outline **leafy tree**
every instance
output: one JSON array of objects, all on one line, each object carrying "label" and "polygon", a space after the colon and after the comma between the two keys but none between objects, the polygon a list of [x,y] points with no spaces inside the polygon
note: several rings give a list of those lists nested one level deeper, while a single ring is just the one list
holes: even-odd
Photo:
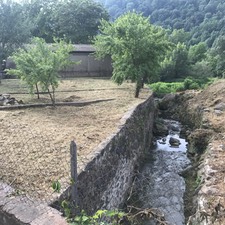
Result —
[{"label": "leafy tree", "polygon": [[189,60],[191,64],[194,64],[203,60],[206,59],[207,46],[206,45],[204,42],[201,42],[196,45],[191,46],[188,53]]},{"label": "leafy tree", "polygon": [[184,31],[184,29],[178,29],[180,30],[174,29],[169,37],[170,41],[174,43],[175,44],[182,43],[186,43],[190,37],[190,34],[189,33]]},{"label": "leafy tree", "polygon": [[225,70],[225,36],[220,36],[222,37],[218,37],[214,43],[211,50],[209,52],[208,58],[211,65],[212,65],[214,73],[217,76],[224,76]]},{"label": "leafy tree", "polygon": [[186,45],[182,43],[178,43],[175,50],[173,52],[172,58],[175,64],[175,78],[183,77],[187,75],[188,73],[188,50]]},{"label": "leafy tree", "polygon": [[[23,10],[22,6],[19,4],[9,0],[3,1],[5,0],[0,0],[0,62],[4,59],[6,59],[15,49],[19,47],[29,39],[30,35],[30,25],[28,21],[26,19]],[[1,63],[0,64],[0,68],[1,67]]]},{"label": "leafy tree", "polygon": [[170,47],[170,44],[166,38],[166,34],[162,28],[151,25],[148,18],[146,18],[139,14],[133,13],[127,13],[118,18],[114,23],[108,22],[104,20],[102,21],[100,29],[101,34],[95,38],[95,46],[97,51],[96,55],[100,58],[108,54],[112,56],[113,70],[113,74],[112,78],[117,84],[122,84],[124,80],[130,79],[131,81],[136,82],[135,98],[139,96],[139,92],[144,82],[148,82],[153,79],[160,67],[160,62],[164,59],[164,55]]},{"label": "leafy tree", "polygon": [[55,23],[53,20],[54,14],[55,16],[56,9],[60,1],[56,0],[32,0],[29,2],[25,2],[23,5],[24,10],[26,14],[26,17],[32,22],[33,26],[31,32],[32,32],[32,36],[37,37],[39,37],[45,39],[45,41],[49,43],[53,42],[53,38],[55,35],[54,29],[55,25]]},{"label": "leafy tree", "polygon": [[66,38],[74,43],[89,43],[93,38],[97,34],[101,19],[108,20],[108,14],[101,4],[97,3],[92,0],[73,0],[69,1],[63,2],[59,4],[53,18],[54,24],[54,31],[56,36],[62,38]]},{"label": "leafy tree", "polygon": [[162,81],[169,81],[187,76],[189,71],[188,52],[187,46],[184,44],[179,42],[173,49],[172,51],[168,53],[166,58],[165,59],[162,63],[160,74],[160,77]]},{"label": "leafy tree", "polygon": [[55,91],[58,86],[59,82],[59,78],[58,71],[62,69],[62,68],[71,64],[71,62],[69,59],[69,52],[73,50],[72,45],[66,44],[63,40],[55,41],[55,43],[51,45],[46,44],[45,40],[38,38],[34,38],[31,44],[25,49],[19,49],[12,57],[12,58],[16,64],[16,69],[12,69],[7,72],[11,74],[17,75],[20,79],[24,80],[27,84],[31,93],[34,93],[34,88],[38,93],[38,85],[43,89],[41,90],[47,91],[49,95],[53,105],[55,105]]}]

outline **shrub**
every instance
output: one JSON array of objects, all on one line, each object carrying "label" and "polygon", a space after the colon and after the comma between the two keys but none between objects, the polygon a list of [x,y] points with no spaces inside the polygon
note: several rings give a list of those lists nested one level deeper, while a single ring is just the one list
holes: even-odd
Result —
[{"label": "shrub", "polygon": [[166,83],[164,82],[156,82],[158,83],[154,83],[150,85],[151,90],[156,94],[161,94],[174,93],[178,91],[183,91],[184,89],[183,83],[179,82]]}]

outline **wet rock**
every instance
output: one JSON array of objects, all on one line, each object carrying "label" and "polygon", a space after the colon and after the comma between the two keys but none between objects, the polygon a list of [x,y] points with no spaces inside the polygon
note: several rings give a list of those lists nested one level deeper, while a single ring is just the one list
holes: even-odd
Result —
[{"label": "wet rock", "polygon": [[172,131],[179,132],[179,126],[173,125],[174,124],[170,125],[170,128]]},{"label": "wet rock", "polygon": [[180,145],[181,144],[179,139],[172,137],[170,137],[169,143],[171,144],[169,145],[176,147]]},{"label": "wet rock", "polygon": [[164,122],[162,121],[157,121],[157,123],[156,121],[154,125],[153,134],[156,136],[165,136],[169,134],[169,132],[168,128]]}]

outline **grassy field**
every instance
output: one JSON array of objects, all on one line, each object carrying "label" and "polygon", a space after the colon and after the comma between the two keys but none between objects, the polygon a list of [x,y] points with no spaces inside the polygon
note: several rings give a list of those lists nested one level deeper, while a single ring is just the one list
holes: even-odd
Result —
[{"label": "grassy field", "polygon": [[[95,149],[99,144],[111,134],[116,131],[121,119],[125,113],[127,111],[147,98],[150,93],[147,87],[141,93],[139,98],[134,98],[134,93],[135,85],[131,83],[125,83],[119,87],[108,79],[80,78],[70,80],[62,80],[56,93],[56,101],[60,102],[67,101],[80,101],[102,99],[114,99],[114,100],[86,106],[82,107],[67,106],[38,108],[30,108],[19,110],[0,111],[0,131],[1,135],[0,144],[0,179],[6,183],[10,184],[21,192],[39,199],[44,199],[48,201],[53,197],[51,185],[53,181],[58,180],[62,183],[62,190],[66,188],[70,182],[70,158],[69,147],[71,140],[75,140],[78,147],[78,167],[80,172],[85,167],[86,163],[94,157]],[[0,87],[0,94],[7,93],[11,93],[11,96],[26,103],[43,102],[50,102],[48,95],[41,95],[40,101],[34,96],[26,94],[27,90],[24,84],[22,86],[18,80],[2,80]]]}]

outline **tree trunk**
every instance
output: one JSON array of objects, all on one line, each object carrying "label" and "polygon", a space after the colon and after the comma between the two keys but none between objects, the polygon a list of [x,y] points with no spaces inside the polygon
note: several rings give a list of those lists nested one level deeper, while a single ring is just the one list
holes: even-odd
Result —
[{"label": "tree trunk", "polygon": [[48,88],[48,92],[53,106],[55,107],[55,100],[54,89],[52,93],[51,92]]},{"label": "tree trunk", "polygon": [[135,94],[135,98],[138,98],[139,97],[139,93],[142,86],[142,82],[139,80],[137,80]]},{"label": "tree trunk", "polygon": [[38,87],[38,84],[36,82],[35,86],[36,88],[37,98],[40,99],[40,95]]}]

